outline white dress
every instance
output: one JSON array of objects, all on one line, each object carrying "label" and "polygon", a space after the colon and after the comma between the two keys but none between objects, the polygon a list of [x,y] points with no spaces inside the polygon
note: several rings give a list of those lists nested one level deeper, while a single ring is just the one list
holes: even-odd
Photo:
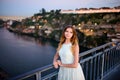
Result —
[{"label": "white dress", "polygon": [[[79,64],[77,68],[72,68],[64,67],[60,67],[58,74],[58,80],[85,80],[82,69],[80,63],[77,64]],[[70,43],[68,44],[63,44],[60,50],[59,51],[59,55],[62,63],[65,64],[72,64],[74,59],[74,57],[72,53],[71,48],[72,44]]]}]

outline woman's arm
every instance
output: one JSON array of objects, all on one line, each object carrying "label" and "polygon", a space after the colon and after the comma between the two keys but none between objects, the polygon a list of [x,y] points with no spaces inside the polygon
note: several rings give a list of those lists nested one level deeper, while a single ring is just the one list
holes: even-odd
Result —
[{"label": "woman's arm", "polygon": [[55,68],[58,68],[58,64],[57,60],[59,57],[59,55],[57,51],[55,55],[54,54],[53,64]]},{"label": "woman's arm", "polygon": [[75,49],[74,54],[74,60],[72,64],[62,64],[60,60],[58,60],[59,67],[60,66],[72,68],[76,68],[78,66],[79,58],[79,46],[77,44],[74,49]]}]

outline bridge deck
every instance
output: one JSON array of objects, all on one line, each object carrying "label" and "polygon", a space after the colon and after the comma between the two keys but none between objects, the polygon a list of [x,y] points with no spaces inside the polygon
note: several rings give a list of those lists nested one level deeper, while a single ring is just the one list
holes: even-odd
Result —
[{"label": "bridge deck", "polygon": [[120,80],[120,65],[112,72],[111,73],[111,74],[107,76],[104,80]]}]

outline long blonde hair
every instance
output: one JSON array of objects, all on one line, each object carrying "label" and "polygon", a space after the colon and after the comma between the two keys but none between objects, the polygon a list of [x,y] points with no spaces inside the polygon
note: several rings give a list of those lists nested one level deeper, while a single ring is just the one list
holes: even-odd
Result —
[{"label": "long blonde hair", "polygon": [[77,33],[73,26],[69,25],[67,26],[63,29],[63,30],[60,40],[57,50],[58,51],[59,51],[66,39],[65,36],[65,31],[69,28],[71,28],[73,32],[73,35],[70,41],[72,44],[72,45],[71,49],[74,54],[74,49],[77,44],[78,46],[78,40]]}]

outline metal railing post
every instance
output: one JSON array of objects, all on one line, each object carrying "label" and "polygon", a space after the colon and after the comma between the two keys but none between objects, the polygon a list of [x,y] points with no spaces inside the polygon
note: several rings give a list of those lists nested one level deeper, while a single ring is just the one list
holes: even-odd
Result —
[{"label": "metal railing post", "polygon": [[93,65],[92,67],[93,61],[93,59],[91,59],[90,64],[90,80],[92,80],[92,74],[93,72],[92,73],[93,69]]},{"label": "metal railing post", "polygon": [[102,55],[102,67],[101,76],[101,80],[103,80],[103,76],[104,70],[104,52]]},{"label": "metal railing post", "polygon": [[36,75],[36,80],[41,80],[41,72],[37,72]]}]

